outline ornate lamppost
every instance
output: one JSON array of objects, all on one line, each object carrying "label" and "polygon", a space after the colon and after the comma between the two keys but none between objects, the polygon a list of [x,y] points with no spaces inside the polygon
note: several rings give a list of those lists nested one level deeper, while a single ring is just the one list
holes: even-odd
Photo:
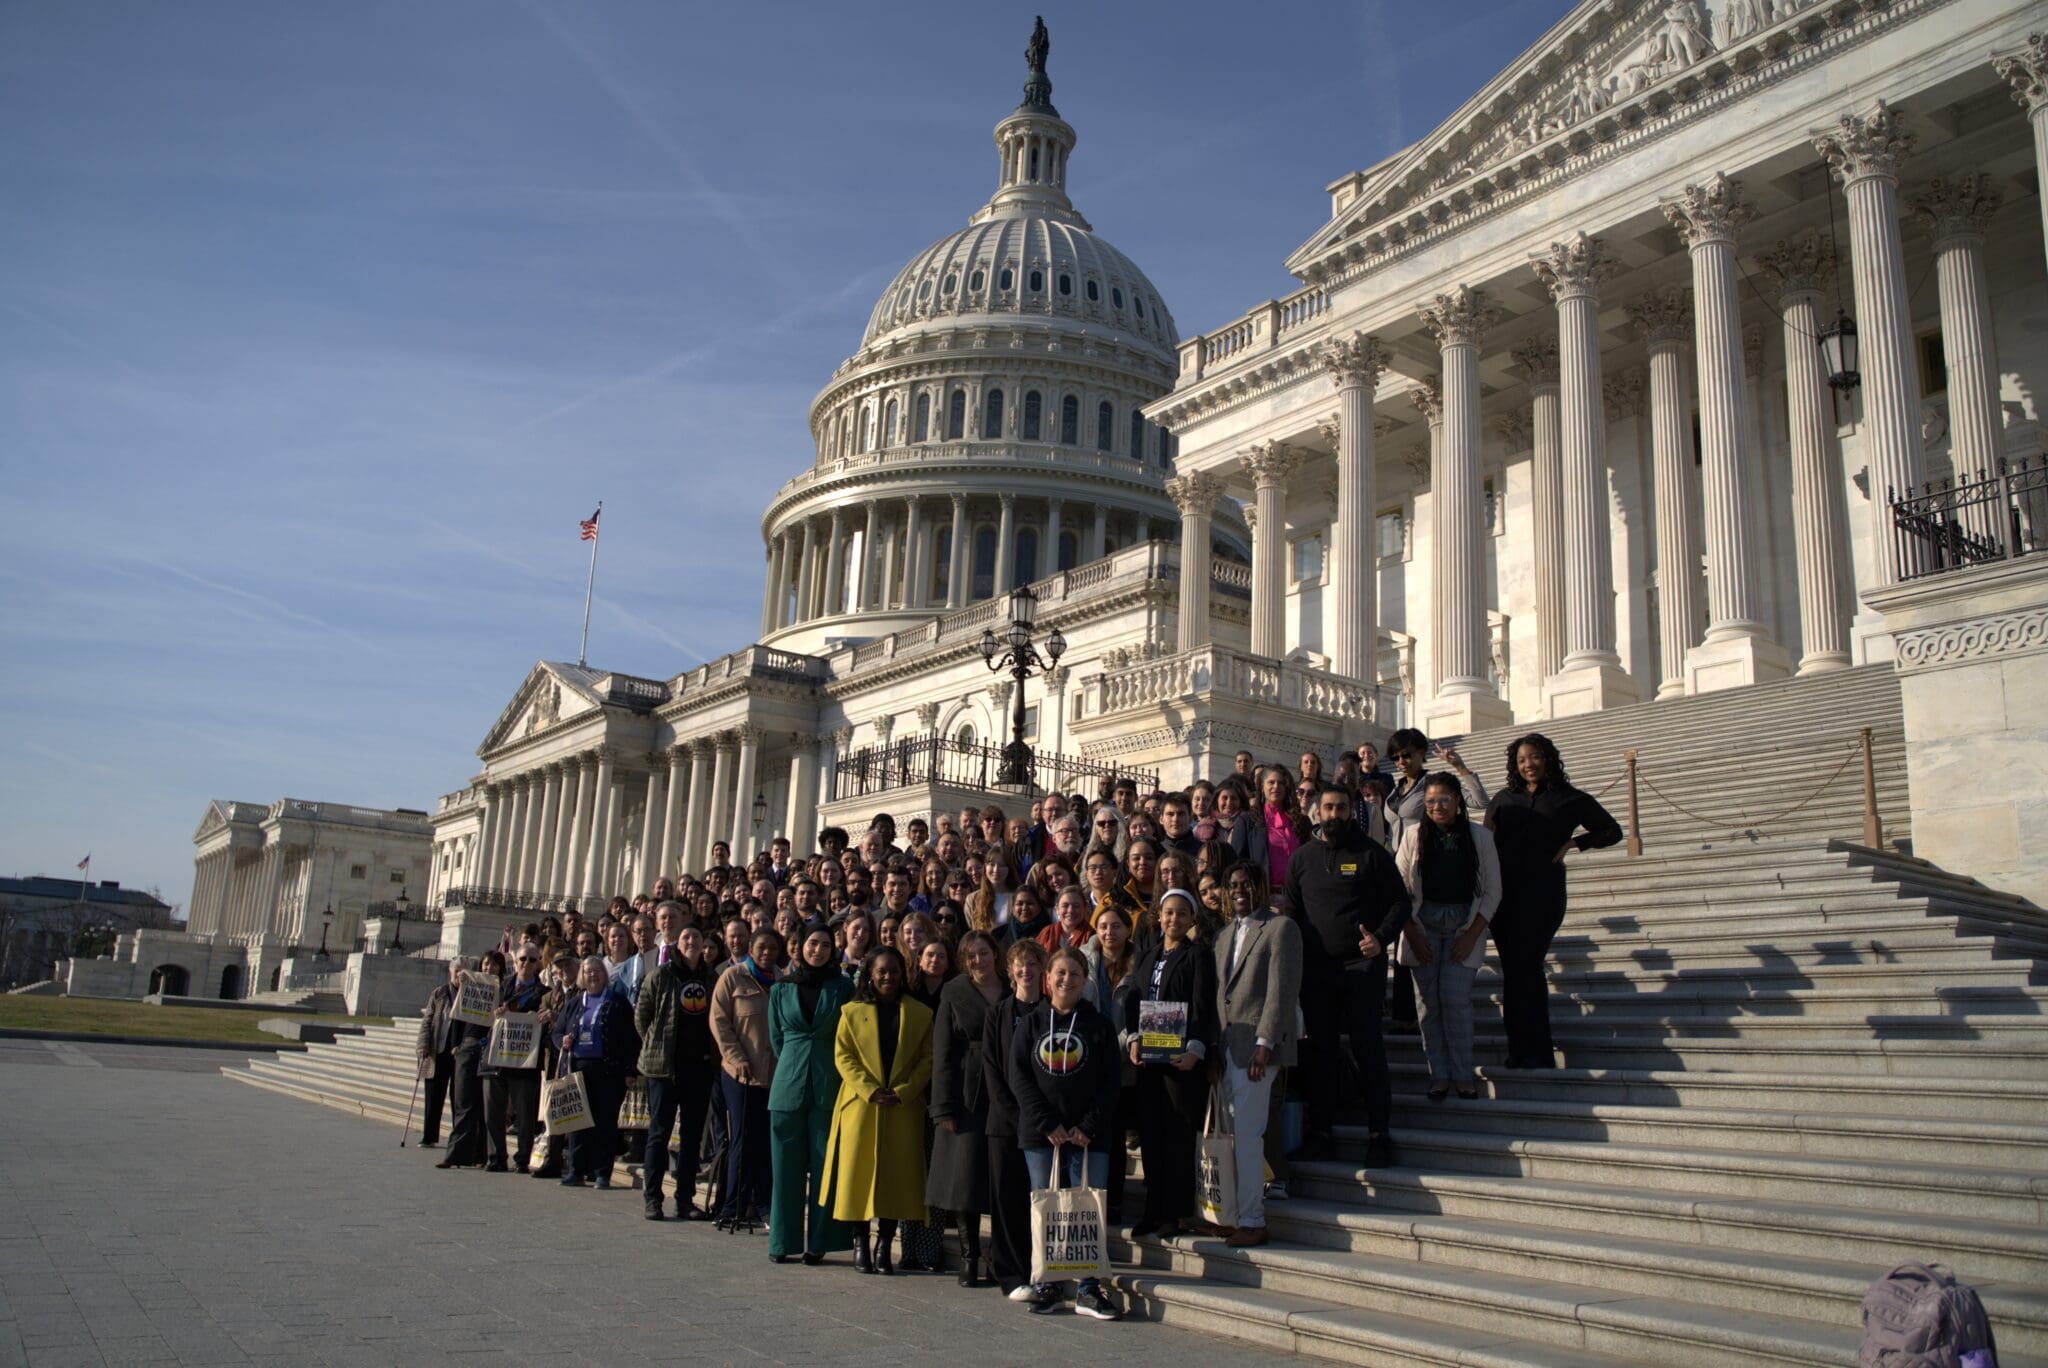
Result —
[{"label": "ornate lamppost", "polygon": [[394,934],[390,952],[397,954],[403,953],[402,938],[403,921],[410,904],[407,890],[402,886],[400,894],[393,904]]},{"label": "ornate lamppost", "polygon": [[1033,673],[1047,673],[1065,652],[1067,641],[1056,626],[1043,638],[1044,654],[1041,658],[1033,639],[1037,596],[1022,585],[1006,595],[1009,619],[1006,635],[999,640],[993,628],[985,628],[980,641],[981,654],[992,672],[1009,671],[1014,682],[1013,697],[1012,739],[1003,749],[996,783],[1028,787],[1033,781],[1034,758],[1032,749],[1025,741],[1025,683]]},{"label": "ornate lamppost", "polygon": [[325,961],[328,957],[328,937],[333,911],[330,903],[323,912],[322,939],[318,953],[320,960]]}]

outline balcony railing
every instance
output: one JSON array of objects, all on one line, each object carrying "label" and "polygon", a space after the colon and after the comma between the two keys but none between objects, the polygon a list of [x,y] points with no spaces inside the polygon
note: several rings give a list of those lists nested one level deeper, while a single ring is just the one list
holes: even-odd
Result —
[{"label": "balcony railing", "polygon": [[[962,744],[955,738],[926,734],[858,748],[841,756],[834,768],[832,800],[883,794],[912,786],[932,785],[991,792],[1002,761],[1001,747],[987,744]],[[1100,778],[1130,778],[1144,792],[1158,787],[1157,771],[1135,770],[1041,750],[1034,753],[1033,792],[1094,792]]]},{"label": "balcony railing", "polygon": [[2001,458],[1995,471],[1976,476],[1927,483],[1918,491],[1892,495],[1894,550],[1900,580],[1909,580],[1975,565],[2014,559],[2048,549],[2048,460],[2036,456],[2009,463]]},{"label": "balcony railing", "polygon": [[1248,701],[1320,718],[1393,727],[1405,724],[1405,708],[1400,690],[1384,685],[1373,688],[1351,678],[1303,664],[1273,661],[1212,643],[1194,650],[1105,671],[1083,683],[1083,716],[1093,717],[1153,709],[1202,694]]}]

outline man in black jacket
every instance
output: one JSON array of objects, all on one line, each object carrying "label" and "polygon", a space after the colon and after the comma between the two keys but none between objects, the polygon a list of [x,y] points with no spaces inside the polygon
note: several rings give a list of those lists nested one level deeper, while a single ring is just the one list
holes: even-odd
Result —
[{"label": "man in black jacket", "polygon": [[1392,1166],[1397,1160],[1389,1131],[1391,1091],[1382,1033],[1389,955],[1410,915],[1409,898],[1395,863],[1384,847],[1362,835],[1353,822],[1352,797],[1341,788],[1325,787],[1317,797],[1317,838],[1304,844],[1290,859],[1285,884],[1288,904],[1301,929],[1304,952],[1302,1008],[1306,1024],[1302,1078],[1307,1086],[1311,1135],[1305,1151],[1327,1146],[1338,1099],[1338,1034],[1348,1035],[1368,1121],[1367,1167]]},{"label": "man in black jacket", "polygon": [[424,1075],[425,1104],[419,1145],[424,1148],[440,1144],[441,1121],[453,1074],[452,1029],[456,1024],[450,1016],[459,986],[462,970],[459,958],[449,962],[449,981],[433,991],[423,1012],[416,1049],[420,1072]]}]

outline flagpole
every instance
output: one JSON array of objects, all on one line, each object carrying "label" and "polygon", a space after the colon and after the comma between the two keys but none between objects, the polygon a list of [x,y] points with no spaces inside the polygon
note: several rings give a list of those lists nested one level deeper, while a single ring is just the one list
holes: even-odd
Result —
[{"label": "flagpole", "polygon": [[[580,668],[587,664],[587,642],[595,569],[601,532],[601,525],[594,530],[587,583],[578,664]],[[592,522],[601,522],[602,500],[600,500]]]}]

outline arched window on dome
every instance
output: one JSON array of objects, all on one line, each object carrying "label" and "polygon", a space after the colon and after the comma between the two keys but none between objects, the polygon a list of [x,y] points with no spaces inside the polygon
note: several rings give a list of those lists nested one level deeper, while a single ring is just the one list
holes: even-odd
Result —
[{"label": "arched window on dome", "polygon": [[933,542],[932,602],[943,605],[948,600],[951,565],[951,526],[940,525],[935,531]]},{"label": "arched window on dome", "polygon": [[1042,425],[1042,399],[1038,390],[1027,391],[1023,398],[1022,441],[1037,441],[1041,439]]},{"label": "arched window on dome", "polygon": [[1064,571],[1074,568],[1077,563],[1079,542],[1076,533],[1063,531],[1060,537],[1057,552],[1057,570]]},{"label": "arched window on dome", "polygon": [[1113,406],[1106,400],[1098,404],[1096,440],[1097,449],[1102,452],[1111,452],[1113,445]]},{"label": "arched window on dome", "polygon": [[946,436],[948,440],[961,440],[964,436],[966,397],[964,390],[956,388],[950,393],[946,427]]},{"label": "arched window on dome", "polygon": [[1134,307],[1137,318],[1142,320],[1145,316],[1144,302],[1142,297],[1134,293],[1133,298]]},{"label": "arched window on dome", "polygon": [[1030,149],[1027,178],[1035,183],[1039,178],[1039,150],[1035,142]]},{"label": "arched window on dome", "polygon": [[1062,399],[1060,441],[1067,446],[1079,445],[1079,399],[1070,393]]},{"label": "arched window on dome", "polygon": [[1059,293],[1063,296],[1071,296],[1073,292],[1073,284],[1071,275],[1063,272],[1058,279],[1058,285]]},{"label": "arched window on dome", "polygon": [[1085,283],[1085,292],[1087,300],[1092,303],[1099,302],[1100,294],[1098,282],[1092,278],[1088,278]]},{"label": "arched window on dome", "polygon": [[1028,283],[1030,292],[1039,293],[1044,290],[1044,278],[1043,271],[1039,269],[1033,269],[1029,275]]},{"label": "arched window on dome", "polygon": [[1005,266],[1001,271],[998,278],[998,287],[1001,292],[1008,292],[1014,287],[1014,274],[1012,268]]},{"label": "arched window on dome", "polygon": [[1113,287],[1111,294],[1113,307],[1118,310],[1122,310],[1125,305],[1123,293],[1120,288]]},{"label": "arched window on dome", "polygon": [[973,552],[973,571],[970,583],[970,598],[975,601],[993,597],[997,546],[997,533],[995,528],[983,524],[975,533]]},{"label": "arched window on dome", "polygon": [[1031,583],[1040,577],[1038,567],[1039,533],[1035,528],[1026,527],[1017,529],[1016,538],[1015,559],[1012,584],[1023,585]]},{"label": "arched window on dome", "polygon": [[990,388],[986,398],[981,436],[983,440],[996,440],[1001,437],[1004,412],[1004,392],[999,386]]},{"label": "arched window on dome", "polygon": [[898,437],[898,425],[899,413],[897,400],[891,398],[885,408],[881,445],[886,448],[896,446]]},{"label": "arched window on dome", "polygon": [[1134,408],[1130,420],[1130,440],[1129,453],[1132,459],[1141,462],[1145,459],[1145,446],[1146,424],[1141,412]]},{"label": "arched window on dome", "polygon": [[925,442],[929,437],[931,401],[929,393],[919,393],[915,401],[911,441],[918,443]]}]

